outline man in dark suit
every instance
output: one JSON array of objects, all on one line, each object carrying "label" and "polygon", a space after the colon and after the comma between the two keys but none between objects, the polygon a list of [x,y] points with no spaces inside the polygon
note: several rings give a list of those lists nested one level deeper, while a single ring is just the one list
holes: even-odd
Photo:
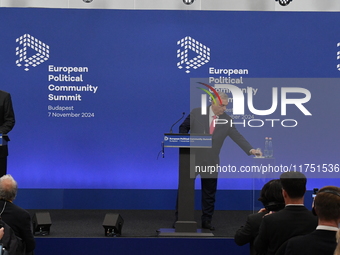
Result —
[{"label": "man in dark suit", "polygon": [[261,223],[258,236],[255,239],[254,244],[255,250],[259,253],[263,253],[269,255],[274,255],[281,246],[284,245],[287,240],[295,236],[304,235],[312,232],[317,227],[317,218],[304,205],[304,196],[306,189],[306,185],[307,179],[301,172],[288,172],[281,174],[280,178],[283,189],[282,193],[286,204],[285,208],[276,213],[273,213],[264,217]]},{"label": "man in dark suit", "polygon": [[0,212],[1,218],[5,223],[11,227],[17,237],[21,238],[25,245],[26,249],[26,253],[32,252],[35,247],[35,242],[32,229],[32,224],[31,217],[27,211],[12,203],[17,194],[18,187],[16,182],[11,175],[5,175],[0,178]]},{"label": "man in dark suit", "polygon": [[262,188],[260,196],[258,200],[262,202],[264,207],[257,213],[248,215],[245,225],[240,227],[236,232],[234,238],[235,243],[240,246],[250,243],[250,254],[255,255],[257,254],[253,246],[253,242],[256,237],[257,236],[262,219],[265,215],[271,212],[277,212],[285,207],[284,200],[282,194],[282,188],[281,183],[279,179],[275,179],[266,183]]},{"label": "man in dark suit", "polygon": [[[0,90],[0,134],[6,134],[10,132],[14,126],[15,122],[15,119],[14,112],[12,104],[11,95],[8,93],[4,91]],[[5,146],[0,146],[0,177],[6,174],[7,172],[7,163],[8,149],[7,145],[3,145]]]},{"label": "man in dark suit", "polygon": [[[187,133],[190,131],[191,134],[198,133],[212,134],[212,148],[206,149],[192,149],[191,152],[195,154],[196,161],[195,166],[214,166],[219,165],[219,157],[220,151],[225,139],[229,136],[232,140],[242,148],[247,155],[256,155],[260,153],[251,146],[248,142],[238,131],[235,127],[231,125],[231,117],[225,113],[228,103],[228,99],[227,95],[223,93],[219,93],[221,101],[217,100],[217,99],[208,107],[206,116],[201,114],[201,108],[193,109],[190,114],[179,127],[179,133]],[[195,173],[200,174],[201,178],[202,206],[202,228],[213,230],[215,229],[211,224],[212,217],[214,212],[215,197],[217,186],[217,179],[218,173],[202,173]],[[219,119],[223,120],[223,124],[216,124]],[[226,119],[229,123],[224,124]]]},{"label": "man in dark suit", "polygon": [[340,188],[333,186],[327,186],[320,189],[315,198],[313,209],[318,217],[318,225],[315,231],[307,235],[293,238],[288,241],[285,252],[286,255],[320,255],[318,254],[327,255],[333,255],[337,245],[336,236],[338,229],[338,225],[340,221]]}]

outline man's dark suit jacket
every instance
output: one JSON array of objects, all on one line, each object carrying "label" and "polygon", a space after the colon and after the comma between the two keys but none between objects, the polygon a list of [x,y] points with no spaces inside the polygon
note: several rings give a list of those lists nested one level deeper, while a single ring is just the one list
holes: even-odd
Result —
[{"label": "man's dark suit jacket", "polygon": [[255,239],[254,244],[255,250],[259,253],[264,253],[268,255],[273,255],[280,246],[286,241],[294,236],[305,235],[314,231],[317,225],[317,218],[304,206],[286,206],[285,208],[278,212],[265,216],[262,221],[260,227],[258,236]]},{"label": "man's dark suit jacket", "polygon": [[267,212],[259,212],[261,213],[257,213],[249,215],[248,216],[245,225],[239,228],[236,232],[234,238],[235,243],[240,246],[250,243],[250,253],[251,255],[255,255],[257,254],[253,246],[253,242],[256,237],[257,236],[259,231],[260,225],[264,216]]},{"label": "man's dark suit jacket", "polygon": [[[219,120],[226,120],[229,122],[226,124],[217,124],[215,128],[214,132],[212,136],[212,149],[199,149],[195,150],[197,160],[205,160],[208,165],[214,165],[219,164],[219,155],[220,151],[225,139],[229,136],[232,140],[242,148],[246,154],[250,155],[250,150],[253,148],[248,142],[238,131],[235,126],[231,126],[231,117],[225,113],[219,116]],[[192,111],[180,126],[179,131],[181,133],[189,133],[189,129],[191,134],[197,133],[204,134],[209,134],[209,107],[207,110],[207,115],[201,115],[201,108],[196,108],[192,110]]]},{"label": "man's dark suit jacket", "polygon": [[[11,95],[8,93],[4,91],[0,90],[0,134],[6,134],[11,131],[14,126],[15,122],[15,118],[12,104]],[[7,157],[8,155],[8,151],[7,146],[0,146],[0,158]]]},{"label": "man's dark suit jacket", "polygon": [[26,252],[30,252],[34,250],[35,246],[35,242],[32,230],[32,223],[30,215],[27,211],[12,203],[4,200],[0,200],[0,211],[2,211],[6,201],[6,205],[1,217],[4,222],[12,228],[16,235],[22,239],[26,246]]},{"label": "man's dark suit jacket", "polygon": [[333,255],[337,245],[336,238],[336,231],[322,230],[316,230],[311,233],[304,236],[299,237],[295,237],[289,240],[286,247],[285,255],[305,255],[303,254],[310,255]]}]

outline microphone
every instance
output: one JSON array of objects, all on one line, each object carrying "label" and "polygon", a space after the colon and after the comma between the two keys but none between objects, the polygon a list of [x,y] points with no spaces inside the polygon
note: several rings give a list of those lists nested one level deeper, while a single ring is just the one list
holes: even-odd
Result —
[{"label": "microphone", "polygon": [[175,125],[182,119],[183,119],[184,115],[185,117],[185,112],[183,112],[182,115],[182,117],[175,122],[171,127],[169,133],[173,133],[172,129],[174,126]]},{"label": "microphone", "polygon": [[[207,132],[206,131],[205,125],[199,120],[193,116],[193,118],[203,129],[203,134],[206,134]],[[209,134],[209,131],[208,133]]]},{"label": "microphone", "polygon": [[160,154],[162,154],[162,158],[166,157],[163,155],[165,155],[164,148],[164,141],[162,141],[161,144],[161,152],[160,150],[157,156],[157,161],[158,159]]},{"label": "microphone", "polygon": [[164,153],[165,155],[164,150],[164,141],[162,141],[162,158],[164,158]]}]

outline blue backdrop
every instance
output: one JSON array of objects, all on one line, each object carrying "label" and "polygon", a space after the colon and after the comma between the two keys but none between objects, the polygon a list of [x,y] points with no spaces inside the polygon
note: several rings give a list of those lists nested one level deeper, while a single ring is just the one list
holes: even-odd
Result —
[{"label": "blue backdrop", "polygon": [[[264,136],[273,136],[276,164],[303,166],[311,164],[318,166],[340,164],[337,149],[339,119],[337,102],[339,97],[337,47],[340,37],[340,17],[338,13],[182,11],[82,10],[0,8],[0,23],[1,89],[11,93],[16,115],[16,125],[9,135],[11,139],[8,171],[17,179],[21,188],[82,189],[176,189],[178,160],[177,149],[166,149],[164,158],[157,158],[164,133],[169,131],[171,125],[185,112],[190,113],[190,88],[192,78],[205,79],[222,76],[218,74],[209,74],[209,68],[226,69],[248,69],[248,74],[230,76],[244,79],[243,87],[252,86],[260,90],[254,102],[260,110],[270,108],[271,87],[301,87],[311,91],[311,98],[305,106],[313,116],[305,116],[293,106],[287,108],[287,116],[280,116],[279,108],[272,117],[280,119],[296,119],[299,123],[296,127],[290,128],[265,126],[257,128],[236,126],[253,146],[263,148]],[[210,49],[210,61],[197,69],[191,68],[189,73],[177,67],[177,52],[181,47],[176,43],[188,35]],[[19,38],[24,35],[42,46],[46,50],[48,44],[48,58],[37,66],[29,65],[28,70],[16,65],[18,47],[23,48]],[[254,164],[252,157],[248,157],[228,138],[222,152],[223,163],[237,166]],[[219,189],[254,189],[253,179],[242,178],[237,180],[224,178],[219,183]],[[338,183],[334,171],[331,179],[317,178],[309,180],[309,188]],[[50,72],[53,67],[82,67],[84,72]],[[91,91],[56,91],[51,88],[64,89],[73,86],[84,86],[88,89],[91,84]],[[55,81],[49,77],[77,76],[80,81]],[[78,96],[77,100],[49,100],[50,93],[54,96]],[[255,78],[272,78],[275,84],[254,84]],[[26,57],[33,56],[39,51],[26,44]],[[79,114],[79,117],[70,117],[70,113]],[[57,106],[68,108],[62,112]],[[196,54],[189,51],[190,59]],[[265,119],[262,115],[255,119]]]}]

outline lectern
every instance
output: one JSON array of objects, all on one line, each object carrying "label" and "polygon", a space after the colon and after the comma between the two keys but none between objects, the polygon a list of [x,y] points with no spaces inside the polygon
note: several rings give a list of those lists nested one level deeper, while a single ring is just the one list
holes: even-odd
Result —
[{"label": "lectern", "polygon": [[211,135],[205,134],[182,134],[164,133],[164,147],[179,148],[179,174],[178,197],[178,219],[175,224],[175,228],[167,229],[158,229],[158,236],[201,236],[213,236],[213,233],[209,230],[197,229],[197,222],[195,221],[194,208],[195,176],[194,172],[195,162],[195,153],[190,153],[190,149],[212,148],[212,139]]}]

